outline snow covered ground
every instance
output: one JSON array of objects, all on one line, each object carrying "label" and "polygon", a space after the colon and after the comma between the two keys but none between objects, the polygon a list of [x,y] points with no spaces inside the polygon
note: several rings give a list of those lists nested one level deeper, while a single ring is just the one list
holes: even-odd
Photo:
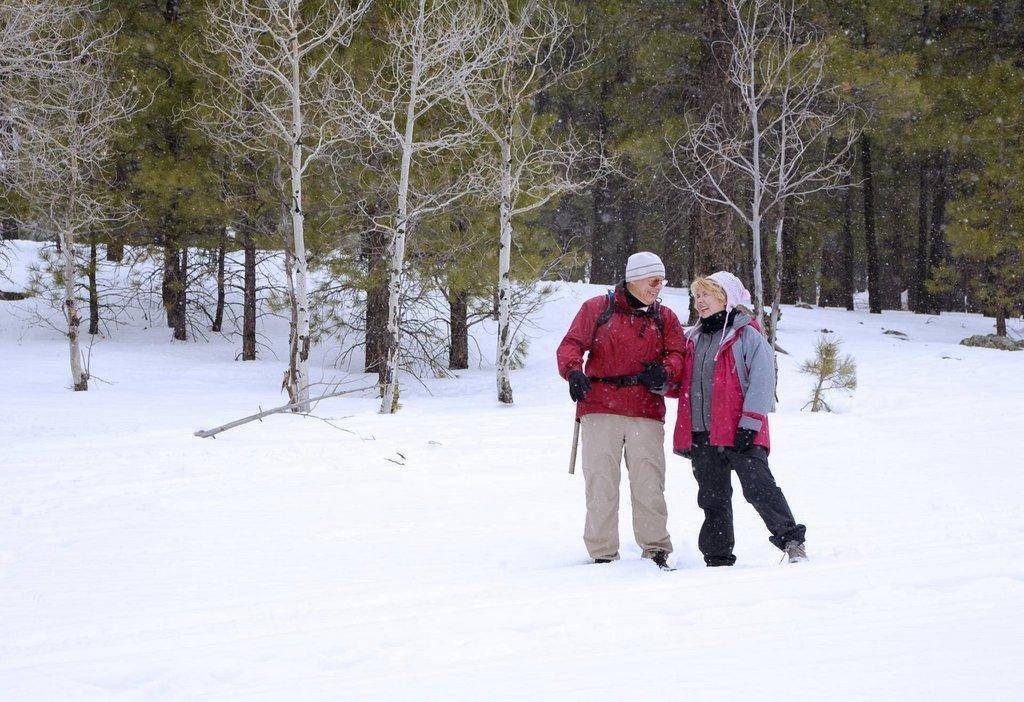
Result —
[{"label": "snow covered ground", "polygon": [[[553,351],[580,302],[603,288],[564,284],[537,319],[527,365],[513,375],[516,405],[497,406],[491,369],[474,369],[458,379],[406,384],[399,415],[379,417],[373,397],[327,399],[310,418],[279,415],[203,440],[191,433],[279,403],[282,360],[237,363],[235,345],[224,340],[172,345],[166,328],[124,327],[92,348],[93,383],[87,393],[70,392],[66,343],[54,329],[24,325],[34,301],[0,302],[0,456],[0,700],[250,700],[1021,699],[1024,629],[1024,458],[1024,354],[960,347],[959,339],[992,329],[992,320],[974,316],[784,308],[779,411],[772,418],[772,467],[799,520],[808,525],[809,564],[786,566],[736,485],[737,567],[705,570],[695,544],[701,517],[688,461],[669,457],[668,498],[677,572],[663,573],[638,557],[623,500],[621,562],[589,565],[581,538],[584,511],[582,477],[566,474],[573,407],[554,369]],[[861,388],[832,414],[801,413],[810,382],[795,369],[811,352],[821,328],[831,329],[857,361]],[[686,294],[671,288],[663,300],[685,316]],[[17,245],[11,275],[16,279],[33,247]],[[283,347],[283,326],[269,333]]]}]

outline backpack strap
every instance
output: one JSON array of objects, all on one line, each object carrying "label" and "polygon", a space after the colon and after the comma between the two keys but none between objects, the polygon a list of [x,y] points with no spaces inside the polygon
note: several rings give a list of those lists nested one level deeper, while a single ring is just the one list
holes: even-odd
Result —
[{"label": "backpack strap", "polygon": [[606,293],[606,306],[597,319],[595,327],[595,336],[596,334],[596,328],[608,322],[614,312],[615,304],[615,290],[608,290]]},{"label": "backpack strap", "polygon": [[[598,328],[610,320],[615,311],[615,290],[608,290],[606,293],[606,306],[597,319],[591,341],[592,347]],[[662,315],[662,310],[660,301],[656,300],[651,306],[646,315],[652,317],[655,326],[664,345],[664,321]]]},{"label": "backpack strap", "polygon": [[596,321],[591,340],[591,346],[592,348],[599,327],[608,322],[614,312],[615,304],[615,290],[608,290],[606,294],[606,307],[599,316]]},{"label": "backpack strap", "polygon": [[662,339],[664,339],[664,321],[662,315],[662,307],[660,301],[657,300],[652,304],[650,314],[652,315],[654,323]]}]

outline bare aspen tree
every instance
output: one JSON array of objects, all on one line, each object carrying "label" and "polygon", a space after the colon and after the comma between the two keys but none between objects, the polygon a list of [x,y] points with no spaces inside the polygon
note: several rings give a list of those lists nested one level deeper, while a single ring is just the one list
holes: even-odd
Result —
[{"label": "bare aspen tree", "polygon": [[410,228],[417,218],[446,207],[478,189],[471,172],[442,188],[414,187],[413,180],[417,166],[442,163],[475,142],[475,129],[465,118],[459,99],[461,86],[479,72],[487,57],[479,51],[484,30],[479,4],[460,0],[417,0],[392,20],[385,33],[389,51],[358,103],[360,124],[378,149],[394,155],[398,165],[389,179],[396,198],[394,211],[376,221],[389,233],[387,341],[388,359],[382,380],[380,413],[392,413],[398,408],[398,371],[401,365],[401,321],[400,298],[405,266],[405,250]]},{"label": "bare aspen tree", "polygon": [[[76,57],[77,48],[68,41],[73,36],[72,25],[78,6],[72,3],[62,4],[48,0],[32,2],[25,0],[0,0],[0,195],[9,194],[24,185],[24,136],[35,128],[40,106],[36,102],[40,94],[32,89],[35,83],[52,75],[64,63]],[[5,237],[0,236],[0,264],[5,263]]]},{"label": "bare aspen tree", "polygon": [[517,4],[506,0],[483,0],[488,29],[485,40],[490,52],[487,69],[474,81],[463,85],[462,95],[467,111],[487,136],[493,149],[486,160],[485,182],[498,185],[487,190],[499,203],[498,333],[496,357],[497,398],[501,403],[513,403],[510,371],[513,343],[511,328],[511,256],[514,220],[562,195],[581,191],[610,171],[609,161],[597,147],[580,141],[567,124],[555,134],[537,113],[534,98],[580,67],[564,64],[560,50],[574,28],[568,17],[553,3],[536,0]]},{"label": "bare aspen tree", "polygon": [[204,101],[190,113],[215,141],[241,149],[272,155],[288,168],[285,196],[291,215],[290,260],[293,267],[295,322],[285,388],[299,412],[309,412],[309,379],[310,323],[308,269],[304,230],[303,176],[338,143],[351,138],[346,120],[354,94],[351,78],[339,59],[339,54],[349,43],[372,0],[325,0],[313,3],[296,0],[218,0],[209,11],[210,28],[203,40],[204,53],[192,52],[189,61],[207,74],[223,92]]},{"label": "bare aspen tree", "polygon": [[[32,101],[36,111],[34,127],[24,135],[23,174],[17,180],[34,218],[56,234],[61,245],[62,268],[58,277],[63,286],[62,306],[66,322],[73,390],[88,390],[88,370],[83,366],[79,340],[81,319],[77,302],[76,282],[80,271],[76,259],[76,245],[83,234],[120,219],[112,198],[113,186],[112,146],[122,127],[137,106],[129,88],[118,86],[111,65],[111,55],[106,46],[93,44],[87,53],[79,53],[76,61],[64,63],[56,73],[38,81],[25,95]],[[86,41],[84,29],[77,40]]]},{"label": "bare aspen tree", "polygon": [[[754,300],[758,322],[764,327],[764,282],[762,270],[762,226],[768,217],[774,217],[776,269],[770,339],[775,342],[781,293],[782,233],[787,206],[815,192],[841,189],[848,174],[848,155],[860,133],[854,125],[854,109],[825,78],[826,43],[815,28],[800,25],[797,19],[798,4],[792,0],[725,0],[736,32],[728,41],[731,58],[728,73],[730,84],[738,93],[740,115],[735,126],[728,125],[720,110],[714,110],[673,146],[673,162],[680,177],[680,186],[706,205],[723,205],[734,211],[750,229],[754,272]],[[741,179],[742,188],[728,187],[724,177]]]},{"label": "bare aspen tree", "polygon": [[67,69],[73,68],[85,53],[101,45],[108,37],[100,35],[88,37],[79,22],[91,4],[50,0],[0,0],[0,184],[8,188],[16,186],[18,161],[26,152],[22,147],[24,138],[36,128],[37,118],[47,106],[46,96],[37,90],[39,82],[51,79]]}]

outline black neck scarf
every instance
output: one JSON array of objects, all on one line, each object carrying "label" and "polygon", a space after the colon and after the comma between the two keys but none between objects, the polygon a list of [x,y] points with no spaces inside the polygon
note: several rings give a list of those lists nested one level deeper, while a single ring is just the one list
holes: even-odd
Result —
[{"label": "black neck scarf", "polygon": [[735,310],[731,311],[727,316],[727,312],[723,309],[717,313],[701,319],[701,332],[707,334],[713,334],[732,324],[735,314]]},{"label": "black neck scarf", "polygon": [[639,309],[647,306],[630,292],[625,282],[623,282],[622,285],[627,302],[632,309]]}]

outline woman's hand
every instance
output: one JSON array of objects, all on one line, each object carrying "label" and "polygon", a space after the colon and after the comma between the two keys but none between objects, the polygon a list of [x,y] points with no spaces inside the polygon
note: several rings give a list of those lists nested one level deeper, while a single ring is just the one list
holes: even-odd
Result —
[{"label": "woman's hand", "polygon": [[743,454],[754,445],[753,442],[758,432],[752,429],[738,428],[734,444],[734,449]]}]

